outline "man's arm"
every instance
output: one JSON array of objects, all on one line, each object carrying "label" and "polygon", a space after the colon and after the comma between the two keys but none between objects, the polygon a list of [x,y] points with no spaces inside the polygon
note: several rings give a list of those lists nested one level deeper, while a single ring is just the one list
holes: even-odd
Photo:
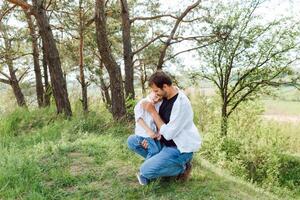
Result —
[{"label": "man's arm", "polygon": [[164,136],[166,140],[170,140],[174,138],[178,134],[181,132],[184,126],[192,121],[193,121],[193,112],[191,106],[189,102],[185,102],[185,103],[178,105],[174,106],[176,105],[174,104],[170,118],[170,120],[168,124],[163,123],[163,122],[155,109],[153,109],[153,104],[152,106],[148,104],[143,104],[144,109],[151,113],[152,116],[157,125],[160,130],[160,133]]}]

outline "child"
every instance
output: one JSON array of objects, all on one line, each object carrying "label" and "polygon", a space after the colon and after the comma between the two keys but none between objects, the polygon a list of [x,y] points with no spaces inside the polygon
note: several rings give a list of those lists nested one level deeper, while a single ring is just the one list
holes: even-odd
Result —
[{"label": "child", "polygon": [[162,99],[158,97],[153,92],[145,98],[139,101],[135,107],[134,110],[136,126],[135,127],[135,134],[140,137],[141,141],[146,140],[147,140],[148,144],[147,151],[148,149],[148,155],[147,153],[146,159],[150,158],[151,157],[159,152],[161,147],[160,145],[160,141],[156,140],[157,136],[159,135],[155,134],[158,132],[157,129],[156,125],[150,113],[149,113],[143,109],[142,104],[145,101],[152,102],[154,105],[156,110],[158,111],[161,104]]}]

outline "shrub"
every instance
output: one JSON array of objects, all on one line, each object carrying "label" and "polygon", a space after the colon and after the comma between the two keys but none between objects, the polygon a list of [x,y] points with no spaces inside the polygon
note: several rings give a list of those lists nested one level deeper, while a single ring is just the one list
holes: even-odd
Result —
[{"label": "shrub", "polygon": [[286,186],[291,189],[295,189],[300,187],[300,158],[296,156],[285,154],[281,154],[280,157],[279,176],[279,182],[281,186]]},{"label": "shrub", "polygon": [[131,121],[134,120],[134,108],[137,102],[137,100],[133,99],[127,98],[125,103],[126,107],[126,111],[127,111],[126,115],[127,119]]},{"label": "shrub", "polygon": [[239,155],[241,151],[242,145],[242,143],[231,138],[224,138],[224,139],[221,144],[221,148],[220,150],[225,152],[226,154],[226,159],[231,160]]},{"label": "shrub", "polygon": [[[239,109],[234,112],[229,121],[229,129],[227,137],[221,137],[219,133],[220,129],[216,119],[212,119],[216,122],[207,123],[206,132],[203,134],[204,138],[202,152],[206,158],[222,167],[229,169],[233,174],[242,177],[247,180],[269,189],[280,188],[284,191],[286,187],[294,191],[299,186],[300,162],[296,157],[286,156],[288,155],[282,156],[282,152],[287,151],[288,141],[283,134],[283,130],[271,123],[264,122],[260,117],[263,110],[260,104],[256,102],[246,102]],[[210,115],[208,112],[204,114]]]}]

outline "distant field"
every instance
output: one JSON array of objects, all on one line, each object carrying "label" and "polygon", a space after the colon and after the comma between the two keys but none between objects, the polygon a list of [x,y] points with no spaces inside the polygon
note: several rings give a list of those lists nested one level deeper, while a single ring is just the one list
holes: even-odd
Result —
[{"label": "distant field", "polygon": [[300,117],[300,101],[294,101],[276,100],[263,100],[262,102],[264,103],[265,107],[265,114],[268,115],[299,115]]},{"label": "distant field", "polygon": [[283,87],[274,92],[276,97],[267,97],[263,98],[263,102],[265,106],[265,115],[270,115],[270,116],[274,115],[281,116],[290,116],[288,117],[295,116],[293,117],[298,116],[300,119],[300,91],[292,87]]},{"label": "distant field", "polygon": [[300,157],[300,121],[297,122],[293,121],[281,121],[273,119],[269,119],[271,120],[265,121],[267,127],[268,126],[277,129],[279,134],[283,137],[287,145],[286,148],[286,152],[290,153],[291,154],[296,155]]},{"label": "distant field", "polygon": [[281,130],[282,135],[286,137],[289,145],[287,151],[291,152],[289,153],[300,155],[300,102],[298,101],[273,100],[264,100],[262,101],[265,107],[265,112],[263,117],[268,120],[271,124],[271,126],[274,126]]},{"label": "distant field", "polygon": [[278,99],[290,101],[296,101],[300,102],[300,90],[295,89],[297,88],[291,87],[283,87],[281,88],[280,88],[275,91],[275,95],[276,95]]}]

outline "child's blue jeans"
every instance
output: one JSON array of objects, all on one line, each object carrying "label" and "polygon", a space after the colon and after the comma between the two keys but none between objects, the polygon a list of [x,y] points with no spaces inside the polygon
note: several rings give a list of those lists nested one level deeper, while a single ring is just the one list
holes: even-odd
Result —
[{"label": "child's blue jeans", "polygon": [[146,156],[142,155],[145,159],[149,159],[150,158],[156,154],[160,152],[161,148],[161,144],[160,141],[154,139],[150,137],[144,137],[136,135],[135,134],[135,139],[140,145],[137,144],[134,146],[135,150],[131,149],[136,152],[136,151],[137,150],[138,152],[142,152],[144,149],[141,144],[141,143],[143,140],[147,140],[148,145],[147,150],[145,155]]}]

